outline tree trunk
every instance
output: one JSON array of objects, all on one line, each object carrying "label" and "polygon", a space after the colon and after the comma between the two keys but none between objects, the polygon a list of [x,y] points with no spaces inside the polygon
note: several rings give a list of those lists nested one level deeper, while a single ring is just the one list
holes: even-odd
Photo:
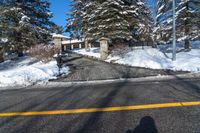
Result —
[{"label": "tree trunk", "polygon": [[18,57],[23,57],[24,56],[23,52],[17,51]]},{"label": "tree trunk", "polygon": [[189,49],[190,45],[189,44],[189,40],[187,38],[185,41],[184,47],[185,49]]},{"label": "tree trunk", "polygon": [[4,52],[3,48],[0,48],[0,62],[3,62],[4,60]]},{"label": "tree trunk", "polygon": [[24,56],[23,51],[23,47],[22,49],[23,46],[19,44],[17,44],[16,49],[17,50],[15,50],[18,56],[19,57],[20,57]]},{"label": "tree trunk", "polygon": [[20,57],[24,56],[23,51],[23,47],[22,49],[23,46],[19,44],[18,43],[15,50],[18,56],[19,57]]}]

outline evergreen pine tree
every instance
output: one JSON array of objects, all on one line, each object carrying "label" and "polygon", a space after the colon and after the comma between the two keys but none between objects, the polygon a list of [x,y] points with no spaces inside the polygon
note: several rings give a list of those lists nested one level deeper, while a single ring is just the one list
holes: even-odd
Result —
[{"label": "evergreen pine tree", "polygon": [[[189,48],[189,41],[195,40],[200,38],[199,34],[200,26],[199,21],[200,23],[200,11],[199,4],[200,6],[200,1],[196,0],[178,0],[176,4],[176,18],[177,40],[183,42],[181,41],[185,42],[184,48],[187,49]],[[171,41],[172,29],[172,6],[171,2],[168,1],[170,0],[158,0],[157,5],[158,3],[157,20],[157,32],[160,36],[160,41],[169,42]]]},{"label": "evergreen pine tree", "polygon": [[115,41],[133,40],[143,40],[147,41],[152,40],[153,21],[150,10],[146,6],[141,0],[84,0],[73,0],[72,9],[70,15],[70,19],[68,19],[67,30],[73,37],[78,36],[84,36],[92,40],[97,40],[103,36],[111,39],[115,43]]},{"label": "evergreen pine tree", "polygon": [[88,32],[87,33],[93,38],[97,38],[106,37],[110,38],[113,42],[114,44],[123,42],[124,40],[128,40],[132,39],[132,36],[129,23],[128,20],[127,14],[127,10],[128,6],[121,0],[114,0],[116,1],[110,0],[105,0],[105,1],[93,4],[96,5],[96,9],[94,13],[90,14],[85,13],[90,16],[84,21],[88,22],[88,29],[87,27]]},{"label": "evergreen pine tree", "polygon": [[153,40],[153,35],[154,37],[153,31],[154,25],[154,21],[151,10],[147,7],[146,3],[141,0],[133,0],[131,8],[134,9],[134,16],[131,17],[132,22],[133,22],[131,26],[133,30],[133,36],[137,36],[137,40],[141,42],[145,41],[146,42],[152,42]]},{"label": "evergreen pine tree", "polygon": [[69,32],[72,39],[73,38],[80,38],[82,36],[81,33],[82,35],[81,30],[82,24],[83,8],[84,6],[82,5],[86,2],[82,0],[72,0],[71,8],[72,6],[72,8],[69,14],[68,15],[69,17],[67,19],[66,32]]},{"label": "evergreen pine tree", "polygon": [[155,30],[157,37],[157,41],[160,43],[168,43],[173,40],[171,38],[172,34],[172,16],[171,12],[172,14],[171,6],[172,8],[171,4],[173,4],[167,0],[157,0],[157,11],[156,22],[156,26]]},{"label": "evergreen pine tree", "polygon": [[185,49],[189,49],[189,43],[190,39],[191,41],[196,39],[200,39],[199,31],[200,29],[200,8],[197,6],[200,5],[200,1],[198,0],[180,0],[178,4],[177,5],[177,14],[176,12],[177,18],[177,28],[178,36],[177,34],[178,40],[179,41],[184,41],[185,43],[184,47]]},{"label": "evergreen pine tree", "polygon": [[64,27],[63,26],[59,26],[55,24],[53,24],[50,30],[51,30],[52,33],[61,34],[65,33],[64,32]]},{"label": "evergreen pine tree", "polygon": [[22,53],[22,51],[26,49],[32,45],[40,43],[47,43],[50,39],[51,35],[50,34],[50,28],[53,23],[49,21],[52,15],[49,10],[49,2],[46,0],[4,0],[1,7],[5,7],[5,9],[2,13],[1,22],[3,26],[1,29],[8,39],[8,41],[7,45],[14,50],[18,52],[18,54]]}]

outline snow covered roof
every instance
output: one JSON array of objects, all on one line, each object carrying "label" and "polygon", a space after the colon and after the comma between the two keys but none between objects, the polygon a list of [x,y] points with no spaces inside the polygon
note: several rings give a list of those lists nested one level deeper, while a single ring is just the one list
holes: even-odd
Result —
[{"label": "snow covered roof", "polygon": [[84,41],[85,40],[81,40],[76,39],[72,40],[62,41],[62,44],[68,44],[79,43],[83,43]]},{"label": "snow covered roof", "polygon": [[63,38],[70,39],[70,37],[59,34],[53,33],[52,36],[54,38]]}]

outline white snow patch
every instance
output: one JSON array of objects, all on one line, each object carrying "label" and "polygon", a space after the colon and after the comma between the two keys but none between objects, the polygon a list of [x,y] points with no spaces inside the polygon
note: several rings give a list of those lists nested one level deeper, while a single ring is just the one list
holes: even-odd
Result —
[{"label": "white snow patch", "polygon": [[[164,54],[157,49],[149,48],[147,49],[135,49],[132,51],[128,53],[122,58],[118,59],[120,60],[115,61],[116,63],[129,65],[131,66],[142,67],[156,69],[165,69],[170,68],[170,59],[167,59]],[[114,57],[108,57],[112,59]]]},{"label": "white snow patch", "polygon": [[62,41],[62,44],[68,44],[79,43],[83,43],[85,41],[83,40],[74,39],[72,40]]},{"label": "white snow patch", "polygon": [[70,37],[59,34],[53,33],[52,36],[54,38],[63,38],[70,39]]},{"label": "white snow patch", "polygon": [[5,43],[8,42],[8,38],[1,38],[1,42]]},{"label": "white snow patch", "polygon": [[[171,45],[164,45],[159,48],[143,47],[136,47],[122,57],[123,56],[113,56],[109,55],[106,61],[107,62],[111,62],[115,63],[128,65],[138,67],[142,67],[156,69],[168,69],[178,71],[183,71],[200,72],[200,48],[200,43],[194,42],[195,43],[191,43],[191,50],[186,52],[183,49],[182,45],[178,45],[177,50],[178,51],[176,57],[176,61],[172,61],[171,58],[172,54],[170,50],[171,50]],[[97,58],[100,58],[99,48],[92,48],[90,52],[86,52],[85,49],[81,49],[75,50],[73,51],[80,54],[89,56],[93,56]],[[166,51],[163,50],[164,47]]]},{"label": "white snow patch", "polygon": [[91,48],[90,51],[86,51],[86,49],[78,49],[72,50],[75,52],[80,54],[94,57],[99,58],[100,58],[100,49],[98,48]]},{"label": "white snow patch", "polygon": [[[51,61],[45,64],[45,63],[40,62],[33,58],[27,57],[26,58],[19,62],[15,61],[8,61],[1,63],[0,64],[0,87],[5,87],[22,86],[22,87],[35,84],[38,83],[43,83],[47,82],[51,79],[56,79],[58,74],[59,74],[59,70],[57,66],[57,62],[55,61]],[[66,65],[66,67],[63,67],[60,72],[63,74],[69,74],[69,69]]]}]

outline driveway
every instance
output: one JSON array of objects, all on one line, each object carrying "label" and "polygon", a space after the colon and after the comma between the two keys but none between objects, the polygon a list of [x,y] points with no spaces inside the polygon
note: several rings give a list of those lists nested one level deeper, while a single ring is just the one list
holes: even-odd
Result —
[{"label": "driveway", "polygon": [[177,74],[186,73],[187,72],[176,72],[169,70],[156,70],[144,68],[135,67],[131,67],[117,64],[113,64],[102,61],[99,61],[95,59],[89,58],[74,54],[71,54],[71,56],[68,60],[65,61],[65,65],[66,65],[70,66],[71,72],[67,77],[63,77],[56,81],[80,81],[99,80],[113,79],[126,78],[134,78],[151,76],[164,75],[173,75]]}]

